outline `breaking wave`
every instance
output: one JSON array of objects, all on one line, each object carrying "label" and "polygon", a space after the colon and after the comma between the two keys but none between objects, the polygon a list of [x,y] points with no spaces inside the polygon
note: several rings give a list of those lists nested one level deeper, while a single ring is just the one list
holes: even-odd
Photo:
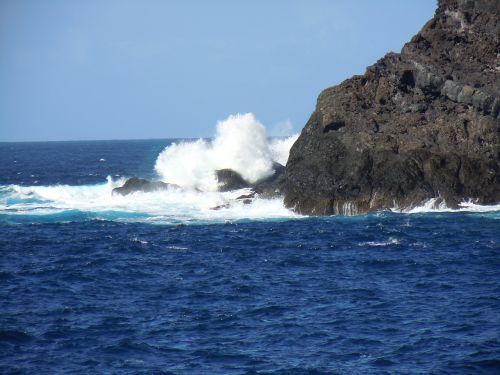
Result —
[{"label": "breaking wave", "polygon": [[279,219],[299,217],[285,208],[281,199],[254,199],[251,204],[245,204],[236,197],[249,192],[248,188],[229,192],[203,192],[193,189],[184,189],[173,187],[167,190],[147,193],[138,192],[125,196],[112,193],[113,188],[121,186],[126,179],[113,180],[109,177],[106,184],[77,186],[62,185],[46,186],[25,186],[11,185],[0,188],[0,215],[8,215],[12,216],[27,215],[40,218],[46,216],[56,219],[80,220],[83,212],[86,218],[126,221],[138,221],[163,224],[197,222],[223,222],[244,219]]},{"label": "breaking wave", "polygon": [[[65,185],[27,186],[13,184],[0,186],[0,219],[17,222],[34,221],[74,221],[96,219],[158,223],[222,222],[251,219],[259,220],[299,218],[300,216],[285,208],[281,198],[265,199],[256,196],[252,199],[237,199],[250,193],[249,188],[226,192],[219,192],[215,175],[216,170],[227,168],[233,169],[249,182],[253,183],[274,173],[273,163],[286,164],[290,149],[298,135],[282,138],[268,139],[265,127],[250,113],[230,116],[217,124],[214,138],[210,140],[203,139],[174,143],[168,146],[157,156],[154,168],[158,178],[172,184],[167,190],[146,193],[137,192],[124,196],[112,193],[113,189],[124,184],[126,177],[114,179],[108,176],[107,182],[93,185]],[[439,212],[463,212],[484,213],[495,218],[500,217],[500,205],[480,206],[471,201],[461,203],[458,209],[447,208],[439,199],[431,199],[420,206],[407,211],[395,208],[391,211],[406,214],[415,214]],[[337,211],[350,216],[358,213],[354,204],[347,204]],[[367,243],[368,246],[378,246],[378,243]],[[111,160],[111,153],[106,160]]]},{"label": "breaking wave", "polygon": [[[157,224],[204,223],[220,223],[244,220],[278,220],[299,218],[303,217],[285,208],[282,199],[264,199],[256,197],[249,205],[237,197],[250,193],[250,189],[243,189],[227,192],[204,192],[195,189],[171,187],[167,190],[146,193],[138,192],[124,196],[112,193],[113,188],[121,186],[125,182],[124,178],[114,180],[110,176],[105,184],[76,186],[64,185],[40,186],[26,186],[12,185],[0,187],[0,217],[15,222],[58,222],[97,219],[125,222],[141,222]],[[493,218],[500,218],[500,205],[483,206],[464,202],[459,209],[452,210],[443,206],[437,208],[429,202],[424,205],[405,212],[401,211],[392,211],[405,215],[432,213],[442,213],[465,212],[485,214]],[[396,244],[393,240],[386,243],[366,243],[367,246],[383,246]]]},{"label": "breaking wave", "polygon": [[205,191],[217,191],[218,185],[214,171],[227,168],[236,171],[249,183],[254,183],[273,174],[273,162],[286,163],[290,148],[299,135],[269,142],[265,128],[251,113],[230,115],[226,120],[220,121],[217,125],[215,138],[211,140],[200,139],[196,141],[176,143],[169,146],[158,156],[155,167],[156,172],[164,182],[172,183],[183,187],[199,189]]},{"label": "breaking wave", "polygon": [[446,203],[439,198],[431,198],[425,202],[421,205],[407,210],[395,210],[395,211],[412,214],[423,213],[467,212],[476,213],[484,213],[491,212],[500,211],[500,204],[490,205],[481,205],[477,204],[472,200],[464,201],[458,204],[458,208],[451,208],[446,205]]},{"label": "breaking wave", "polygon": [[159,178],[174,185],[166,190],[145,193],[138,192],[125,196],[112,193],[113,189],[122,185],[127,179],[123,177],[115,179],[109,176],[104,184],[75,186],[67,185],[29,186],[14,185],[0,186],[0,214],[16,218],[22,216],[39,217],[52,217],[56,220],[89,218],[166,223],[207,222],[247,219],[277,219],[299,217],[284,207],[282,199],[262,199],[257,197],[249,202],[237,197],[251,193],[248,188],[227,192],[218,192],[215,171],[219,169],[230,168],[240,173],[246,181],[253,183],[274,173],[273,163],[286,164],[290,148],[299,135],[269,140],[265,127],[250,113],[230,116],[217,124],[215,137],[211,140],[200,139],[195,141],[174,143],[164,149],[157,157],[155,168]]}]

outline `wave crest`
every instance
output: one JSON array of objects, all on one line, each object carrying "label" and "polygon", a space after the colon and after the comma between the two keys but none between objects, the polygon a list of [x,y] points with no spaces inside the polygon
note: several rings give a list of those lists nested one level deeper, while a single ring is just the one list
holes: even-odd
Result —
[{"label": "wave crest", "polygon": [[254,183],[273,174],[273,161],[286,164],[290,148],[297,136],[268,142],[265,128],[255,117],[252,113],[232,115],[222,121],[218,122],[215,137],[211,142],[201,139],[189,142],[175,143],[169,146],[158,156],[155,166],[155,170],[163,181],[185,187],[195,188],[205,191],[216,191],[218,186],[215,174],[216,170],[228,168],[238,172],[248,183]]}]

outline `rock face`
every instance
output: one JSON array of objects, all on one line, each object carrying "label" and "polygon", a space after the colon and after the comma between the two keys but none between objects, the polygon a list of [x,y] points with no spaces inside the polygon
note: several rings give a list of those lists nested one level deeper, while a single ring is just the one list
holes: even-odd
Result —
[{"label": "rock face", "polygon": [[280,182],[280,189],[285,197],[285,204],[302,214],[353,214],[395,207],[410,208],[430,198],[441,198],[450,206],[454,206],[463,199],[472,198],[483,204],[500,202],[500,41],[500,0],[439,0],[436,14],[410,42],[405,45],[400,54],[390,53],[369,68],[363,76],[355,76],[334,87],[324,90],[318,97],[316,108],[291,150],[284,176]]},{"label": "rock face", "polygon": [[159,181],[151,181],[144,179],[136,177],[132,177],[125,182],[123,186],[113,189],[113,194],[127,195],[136,192],[150,192],[167,189],[170,186],[176,186]]}]

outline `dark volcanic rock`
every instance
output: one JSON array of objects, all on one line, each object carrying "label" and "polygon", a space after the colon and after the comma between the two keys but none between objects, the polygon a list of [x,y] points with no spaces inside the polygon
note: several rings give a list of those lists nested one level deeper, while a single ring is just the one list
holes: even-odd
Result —
[{"label": "dark volcanic rock", "polygon": [[256,193],[255,192],[251,192],[251,193],[238,196],[236,199],[237,200],[245,200],[254,199],[256,195]]},{"label": "dark volcanic rock", "polygon": [[222,169],[216,171],[216,175],[219,185],[219,191],[223,192],[245,188],[251,188],[254,192],[267,197],[276,195],[280,179],[283,175],[285,170],[284,166],[274,161],[272,166],[274,173],[270,176],[260,180],[253,184],[248,183],[239,173],[231,169]]},{"label": "dark volcanic rock", "polygon": [[273,161],[273,167],[274,173],[270,176],[257,182],[253,187],[254,191],[264,198],[272,198],[281,195],[278,187],[282,182],[285,171],[285,167],[279,163]]},{"label": "dark volcanic rock", "polygon": [[245,188],[250,186],[242,177],[239,173],[231,169],[222,169],[216,171],[216,177],[219,184],[219,191],[223,192]]},{"label": "dark volcanic rock", "polygon": [[230,208],[232,206],[228,203],[224,204],[222,204],[214,207],[210,209],[214,210],[218,210]]},{"label": "dark volcanic rock", "polygon": [[125,182],[123,186],[113,189],[113,194],[127,195],[136,192],[150,192],[167,189],[169,186],[173,186],[172,184],[168,184],[160,181],[151,181],[143,179],[136,177],[132,177]]},{"label": "dark volcanic rock", "polygon": [[500,146],[499,142],[500,122],[500,0],[440,0],[436,14],[410,42],[405,45],[400,54],[390,53],[369,68],[363,76],[355,76],[334,87],[326,89],[319,95],[316,108],[291,151],[285,174],[279,183],[287,206],[306,214],[352,214],[395,207],[410,208],[430,198],[439,197],[452,207],[463,199],[472,198],[483,204],[500,202]]}]

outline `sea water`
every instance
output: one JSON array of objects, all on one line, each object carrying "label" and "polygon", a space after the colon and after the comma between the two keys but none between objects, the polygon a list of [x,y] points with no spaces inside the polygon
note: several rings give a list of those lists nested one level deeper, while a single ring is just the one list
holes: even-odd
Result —
[{"label": "sea water", "polygon": [[[261,130],[249,134],[260,145],[248,144],[242,159],[234,160],[247,141],[220,125],[214,140],[172,140],[0,143],[0,373],[16,373],[281,374],[331,374],[404,373],[495,374],[500,372],[500,215],[498,206],[482,207],[470,203],[458,211],[422,207],[409,213],[388,211],[349,217],[302,217],[285,208],[281,200],[257,199],[247,206],[234,199],[244,191],[218,193],[214,184],[213,170],[230,166],[252,180],[270,174],[269,159],[283,162],[294,138],[270,141]],[[111,191],[132,176],[184,184],[166,191],[118,196]],[[224,149],[224,136],[236,147],[233,151]]]}]

